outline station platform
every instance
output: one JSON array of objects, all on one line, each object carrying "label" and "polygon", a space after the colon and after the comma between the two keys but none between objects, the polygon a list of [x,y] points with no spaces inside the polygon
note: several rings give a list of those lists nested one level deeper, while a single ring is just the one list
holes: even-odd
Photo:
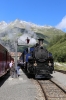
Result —
[{"label": "station platform", "polygon": [[[36,81],[31,78],[28,78],[26,74],[20,69],[20,76],[17,78],[11,78],[10,76],[7,78],[8,79],[3,82],[2,81],[2,85],[0,82],[0,100],[44,100],[41,95],[40,88],[38,88],[38,84],[35,82]],[[66,74],[63,74],[59,72],[54,71],[56,72],[53,72],[52,76],[51,74],[52,78],[51,79],[60,85],[60,86],[66,90]]]},{"label": "station platform", "polygon": [[38,92],[39,94],[38,90],[37,85],[33,80],[34,79],[29,79],[21,69],[20,70],[20,76],[18,78],[14,78],[8,77],[8,79],[4,82],[3,83],[0,87],[0,100],[40,100],[42,99],[38,98]]},{"label": "station platform", "polygon": [[66,92],[66,74],[64,74],[56,71],[54,72],[53,72],[52,76],[52,80],[58,84],[60,85],[58,86],[61,86]]}]

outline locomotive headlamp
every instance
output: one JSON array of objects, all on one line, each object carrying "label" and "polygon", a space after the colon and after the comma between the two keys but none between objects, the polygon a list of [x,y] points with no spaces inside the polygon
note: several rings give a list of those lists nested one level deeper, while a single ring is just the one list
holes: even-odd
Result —
[{"label": "locomotive headlamp", "polygon": [[49,61],[48,65],[51,66],[52,65],[50,61]]},{"label": "locomotive headlamp", "polygon": [[34,66],[37,66],[37,64],[35,60]]}]

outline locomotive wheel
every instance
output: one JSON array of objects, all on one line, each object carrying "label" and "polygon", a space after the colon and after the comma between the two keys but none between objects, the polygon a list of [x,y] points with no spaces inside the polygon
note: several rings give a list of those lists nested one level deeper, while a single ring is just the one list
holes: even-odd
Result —
[{"label": "locomotive wheel", "polygon": [[37,79],[37,74],[34,74],[34,79]]},{"label": "locomotive wheel", "polygon": [[28,71],[29,63],[27,63],[27,74],[30,79],[31,75],[31,74],[29,70]]},{"label": "locomotive wheel", "polygon": [[25,72],[27,72],[27,64],[26,62],[25,68]]},{"label": "locomotive wheel", "polygon": [[30,73],[28,69],[29,63],[27,63],[27,73],[29,74]]}]

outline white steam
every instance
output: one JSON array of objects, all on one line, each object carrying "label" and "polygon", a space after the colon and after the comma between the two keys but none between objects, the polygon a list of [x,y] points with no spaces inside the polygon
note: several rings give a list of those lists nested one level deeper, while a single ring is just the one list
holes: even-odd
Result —
[{"label": "white steam", "polygon": [[[0,28],[1,29],[3,28],[3,30],[2,31],[0,31],[0,44],[1,44],[7,48],[9,51],[15,51],[15,46],[14,43],[15,41],[18,42],[19,45],[22,45],[22,44],[26,45],[27,44],[27,40],[26,40],[28,36],[28,39],[30,39],[29,45],[32,45],[36,43],[36,39],[37,39],[37,37],[36,34],[31,30],[31,26],[30,25],[25,25],[25,28],[23,27],[23,28],[17,27],[15,25],[14,26],[12,24],[7,25],[4,21],[3,23],[0,23],[0,25],[2,28]],[[16,22],[15,24],[19,24]],[[9,26],[9,25],[11,25]],[[14,22],[13,22],[14,23]],[[20,23],[20,22],[19,23]],[[21,24],[20,24],[21,25]],[[23,29],[24,29],[24,30]],[[23,31],[22,30],[23,30]]]},{"label": "white steam", "polygon": [[27,40],[26,40],[28,36],[28,39],[30,39],[29,45],[32,45],[36,43],[36,39],[35,38],[31,38],[30,34],[28,34],[24,33],[18,40],[18,44],[21,45],[26,45],[27,44]]},{"label": "white steam", "polygon": [[27,44],[27,40],[26,40],[28,36],[28,39],[30,39],[29,45],[32,45],[36,43],[37,36],[36,35],[33,31],[32,32],[30,26],[26,26],[26,28],[24,29],[26,29],[23,35],[19,37],[21,38],[18,39],[18,44],[21,45],[26,45]]}]

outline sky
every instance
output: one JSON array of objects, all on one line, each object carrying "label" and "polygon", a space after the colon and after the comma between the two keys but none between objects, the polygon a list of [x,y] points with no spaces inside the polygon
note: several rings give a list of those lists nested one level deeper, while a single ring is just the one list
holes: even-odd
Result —
[{"label": "sky", "polygon": [[8,23],[17,19],[33,23],[39,25],[43,26],[44,25],[48,25],[53,26],[62,30],[66,30],[66,0],[0,0],[0,22],[3,21],[7,22]]}]

